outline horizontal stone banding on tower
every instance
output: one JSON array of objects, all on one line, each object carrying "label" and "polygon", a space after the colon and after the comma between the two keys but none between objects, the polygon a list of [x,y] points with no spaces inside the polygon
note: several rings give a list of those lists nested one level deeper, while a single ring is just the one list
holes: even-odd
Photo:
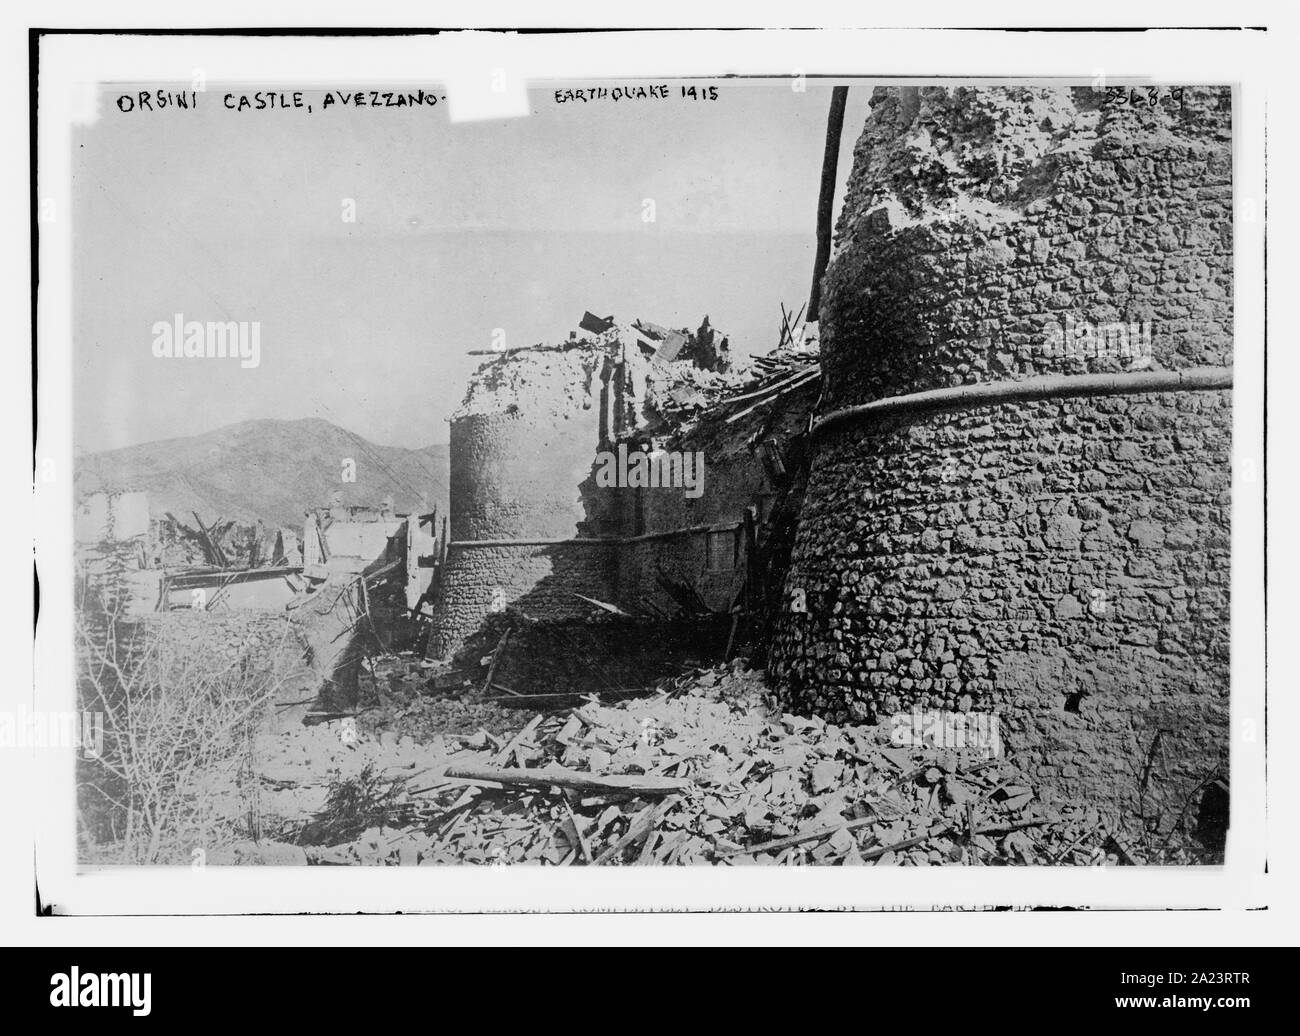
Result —
[{"label": "horizontal stone banding on tower", "polygon": [[741,520],[711,525],[702,525],[625,537],[530,539],[507,539],[450,541],[449,548],[465,549],[495,547],[541,546],[617,546],[691,535],[701,535],[709,533],[734,531],[744,526]]},{"label": "horizontal stone banding on tower", "polygon": [[1020,402],[1039,399],[1134,394],[1175,391],[1207,391],[1232,388],[1234,375],[1231,367],[1203,367],[1173,371],[1152,371],[1075,375],[1054,375],[1010,381],[969,384],[890,397],[835,411],[818,419],[811,429],[813,436],[864,419],[889,414],[983,406],[1006,402]]},{"label": "horizontal stone banding on tower", "polygon": [[[1227,718],[1230,549],[1228,533],[1231,391],[1219,389],[1014,401],[918,412],[894,411],[858,434],[827,434],[820,439],[786,588],[800,591],[801,614],[785,613],[770,662],[790,710],[853,723],[917,707],[1001,714],[1004,744],[1049,792],[1079,794],[1108,809],[1126,804],[1156,729],[1171,751],[1170,787],[1194,787],[1214,761]],[[1066,711],[1070,695],[1083,696],[1083,715]],[[852,423],[834,431],[858,432]]]}]

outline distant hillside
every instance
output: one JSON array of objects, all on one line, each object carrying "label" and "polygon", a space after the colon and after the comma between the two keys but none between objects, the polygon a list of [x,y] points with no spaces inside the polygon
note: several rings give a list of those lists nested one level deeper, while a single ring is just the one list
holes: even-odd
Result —
[{"label": "distant hillside", "polygon": [[[79,456],[75,463],[75,486],[77,499],[98,491],[142,490],[149,494],[151,516],[158,517],[169,511],[190,522],[194,510],[208,523],[218,518],[263,519],[267,524],[301,526],[304,510],[336,501],[341,504],[376,504],[391,494],[396,511],[409,512],[436,505],[441,515],[447,511],[448,446],[438,445],[412,450],[375,444],[321,419],[284,420],[268,419],[238,423],[207,433]],[[345,482],[341,479],[345,457],[355,461],[356,482]]]}]

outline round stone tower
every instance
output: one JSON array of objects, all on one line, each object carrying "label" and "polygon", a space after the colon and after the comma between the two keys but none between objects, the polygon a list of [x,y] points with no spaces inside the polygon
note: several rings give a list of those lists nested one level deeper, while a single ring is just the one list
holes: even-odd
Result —
[{"label": "round stone tower", "polygon": [[820,311],[825,396],[814,432],[809,480],[769,665],[789,708],[840,721],[883,720],[914,708],[998,713],[1004,747],[1036,776],[1040,795],[1094,803],[1127,817],[1173,810],[1208,773],[1227,770],[1232,282],[1231,90],[1224,88],[988,88],[877,89],[856,153]]},{"label": "round stone tower", "polygon": [[435,604],[430,654],[446,657],[491,613],[512,604],[537,617],[568,616],[590,609],[573,594],[607,595],[614,559],[611,549],[592,543],[601,520],[588,491],[593,461],[602,441],[610,372],[609,349],[585,342],[572,348],[524,351],[489,362],[472,377],[464,403],[451,418],[449,486],[451,541]]}]

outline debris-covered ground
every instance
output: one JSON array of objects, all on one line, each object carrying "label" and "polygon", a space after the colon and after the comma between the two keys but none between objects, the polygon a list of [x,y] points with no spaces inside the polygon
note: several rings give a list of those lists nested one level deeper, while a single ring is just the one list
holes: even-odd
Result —
[{"label": "debris-covered ground", "polygon": [[776,711],[762,675],[737,663],[663,682],[654,695],[607,704],[589,700],[545,712],[447,697],[415,659],[395,659],[379,666],[376,701],[357,716],[262,738],[257,750],[263,841],[231,849],[232,862],[302,862],[327,865],[451,863],[569,865],[666,864],[976,865],[1142,863],[1142,855],[1092,808],[1052,808],[1037,799],[1032,785],[1006,758],[984,758],[979,752],[891,746],[888,727],[840,727]]}]

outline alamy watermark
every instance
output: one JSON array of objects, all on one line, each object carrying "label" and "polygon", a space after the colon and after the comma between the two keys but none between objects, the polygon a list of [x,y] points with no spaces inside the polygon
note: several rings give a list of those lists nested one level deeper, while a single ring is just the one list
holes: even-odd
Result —
[{"label": "alamy watermark", "polygon": [[1150,321],[1111,322],[1099,324],[1075,320],[1071,314],[1065,314],[1060,325],[1051,327],[1042,349],[1049,355],[1083,359],[1109,358],[1127,360],[1138,366],[1150,361],[1152,354],[1152,331]]},{"label": "alamy watermark", "polygon": [[629,450],[627,444],[621,442],[615,451],[602,451],[596,454],[595,482],[599,488],[683,488],[686,498],[698,498],[704,493],[704,452],[651,451]]},{"label": "alamy watermark", "polygon": [[182,313],[176,313],[171,321],[156,321],[150,331],[154,335],[151,350],[155,358],[234,358],[240,360],[240,366],[246,369],[259,367],[260,361],[260,321],[187,321]]},{"label": "alamy watermark", "polygon": [[906,713],[897,713],[891,716],[891,743],[896,747],[928,747],[946,749],[970,749],[980,752],[988,759],[1002,755],[1001,724],[998,714],[915,709]]},{"label": "alamy watermark", "polygon": [[151,973],[110,973],[82,972],[75,964],[68,971],[54,974],[50,980],[51,990],[48,1002],[54,1007],[130,1007],[133,1015],[139,1017],[148,1016],[151,1011]]},{"label": "alamy watermark", "polygon": [[86,758],[97,758],[102,755],[104,739],[104,713],[95,711],[83,712],[30,710],[20,703],[16,712],[0,711],[0,748],[80,749]]}]

